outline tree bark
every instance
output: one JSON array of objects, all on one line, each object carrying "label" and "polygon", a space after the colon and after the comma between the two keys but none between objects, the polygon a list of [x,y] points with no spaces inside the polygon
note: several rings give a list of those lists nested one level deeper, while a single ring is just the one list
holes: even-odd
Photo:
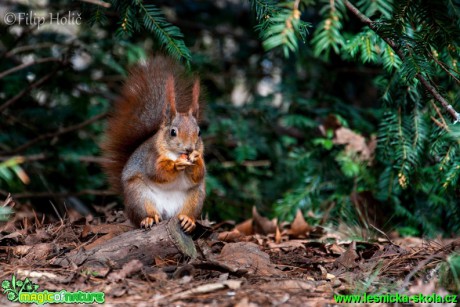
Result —
[{"label": "tree bark", "polygon": [[61,266],[68,266],[75,263],[77,266],[94,267],[103,267],[120,268],[126,263],[132,260],[136,259],[140,261],[145,265],[150,265],[154,262],[155,258],[166,258],[186,256],[191,258],[195,258],[197,253],[192,238],[184,233],[181,228],[177,217],[166,221],[164,221],[149,230],[139,229],[126,232],[107,241],[100,245],[88,250],[81,249],[54,260],[53,264]]}]

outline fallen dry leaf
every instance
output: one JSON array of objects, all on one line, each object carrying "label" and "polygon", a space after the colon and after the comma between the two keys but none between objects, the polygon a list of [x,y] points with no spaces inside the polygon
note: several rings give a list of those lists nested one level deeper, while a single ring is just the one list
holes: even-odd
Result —
[{"label": "fallen dry leaf", "polygon": [[235,226],[236,231],[237,230],[241,233],[245,235],[250,235],[254,234],[253,225],[253,219],[249,219]]},{"label": "fallen dry leaf", "polygon": [[303,215],[300,209],[297,212],[293,222],[292,223],[290,229],[287,231],[288,235],[294,238],[304,238],[308,235],[306,234],[312,229],[309,225],[305,220]]},{"label": "fallen dry leaf", "polygon": [[0,242],[1,244],[3,240],[10,239],[16,241],[14,242],[18,242],[20,238],[24,237],[27,233],[27,231],[25,230],[18,230],[4,236],[0,236]]},{"label": "fallen dry leaf", "polygon": [[338,258],[334,261],[335,266],[339,268],[343,267],[347,269],[349,269],[354,268],[358,266],[358,263],[356,261],[359,257],[356,251],[356,243],[352,242],[349,246],[347,250]]},{"label": "fallen dry leaf", "polygon": [[252,211],[253,217],[253,221],[254,221],[253,225],[255,233],[267,235],[268,234],[275,233],[276,229],[276,224],[272,221],[271,221],[267,218],[260,215],[257,210],[255,206],[254,205]]},{"label": "fallen dry leaf", "polygon": [[411,237],[405,237],[403,238],[398,238],[394,240],[394,242],[396,245],[405,246],[409,248],[417,248],[425,245],[426,244],[426,240],[425,238]]},{"label": "fallen dry leaf", "polygon": [[310,230],[309,235],[310,238],[319,238],[323,237],[326,233],[325,229],[323,227],[319,226],[315,226]]},{"label": "fallen dry leaf", "polygon": [[269,255],[261,250],[256,244],[248,242],[239,242],[237,243],[228,243],[222,248],[221,253],[212,260],[222,266],[226,268],[231,272],[243,275],[244,274],[250,274],[268,276],[281,273],[277,270],[271,264]]},{"label": "fallen dry leaf", "polygon": [[326,275],[326,279],[329,280],[335,279],[337,277],[335,275],[328,273]]},{"label": "fallen dry leaf", "polygon": [[289,240],[289,241],[278,243],[268,242],[267,244],[272,251],[282,250],[286,252],[291,251],[298,248],[302,249],[306,249],[305,244],[308,241],[304,240]]},{"label": "fallen dry leaf", "polygon": [[281,233],[278,226],[276,228],[275,239],[275,243],[279,244],[280,243],[282,238]]},{"label": "fallen dry leaf", "polygon": [[333,254],[337,255],[341,255],[347,250],[341,246],[334,243],[328,246],[327,245],[327,249]]},{"label": "fallen dry leaf", "polygon": [[376,139],[374,135],[369,142],[370,143],[366,143],[366,139],[362,135],[358,134],[351,130],[345,127],[341,127],[337,129],[336,128],[333,140],[334,144],[342,145],[346,145],[344,150],[348,153],[357,154],[357,155],[361,161],[371,161],[374,152],[376,147]]},{"label": "fallen dry leaf", "polygon": [[132,260],[127,263],[123,265],[122,269],[115,272],[110,273],[107,277],[109,281],[113,282],[117,282],[126,278],[138,272],[142,269],[143,265],[141,261],[134,259],[136,260]]},{"label": "fallen dry leaf", "polygon": [[245,234],[241,233],[239,230],[235,229],[231,230],[233,231],[225,231],[218,234],[218,240],[226,242],[237,242],[242,241],[242,240],[245,236]]},{"label": "fallen dry leaf", "polygon": [[318,265],[318,269],[320,269],[321,273],[321,279],[326,279],[328,273],[326,269],[321,265]]},{"label": "fallen dry leaf", "polygon": [[30,234],[25,238],[24,243],[28,245],[33,245],[47,241],[51,239],[52,238],[50,234],[43,228],[39,229],[38,228],[34,234]]},{"label": "fallen dry leaf", "polygon": [[47,243],[40,243],[42,244],[30,245],[24,245],[16,246],[12,248],[13,252],[14,255],[18,257],[23,257],[25,258],[21,260],[27,261],[31,261],[37,259],[46,259],[47,256],[52,252],[54,245],[55,244]]}]

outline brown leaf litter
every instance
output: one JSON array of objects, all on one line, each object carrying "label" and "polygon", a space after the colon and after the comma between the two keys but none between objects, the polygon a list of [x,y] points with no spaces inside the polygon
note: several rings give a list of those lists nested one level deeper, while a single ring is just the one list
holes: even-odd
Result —
[{"label": "brown leaf litter", "polygon": [[[82,250],[103,244],[111,237],[116,237],[132,228],[126,224],[120,223],[120,212],[114,212],[105,219],[111,223],[102,223],[94,218],[45,225],[35,214],[23,215],[0,226],[0,281],[10,278],[13,273],[20,279],[27,277],[40,286],[39,290],[58,291],[104,291],[107,304],[117,304],[141,306],[167,306],[171,305],[204,306],[262,306],[273,305],[296,306],[334,304],[333,295],[356,293],[365,285],[368,293],[381,291],[414,293],[431,291],[439,293],[443,291],[436,273],[440,264],[449,255],[460,250],[460,240],[418,240],[411,238],[391,241],[384,237],[372,242],[350,241],[340,233],[311,226],[305,221],[303,213],[299,211],[291,224],[279,224],[262,216],[254,209],[252,218],[230,229],[217,229],[211,234],[203,235],[195,241],[199,255],[196,259],[162,258],[151,255],[153,265],[146,265],[135,259],[127,262],[118,268],[112,265],[108,259],[105,267],[83,267],[71,262],[63,267],[52,265],[53,260],[74,251]],[[0,293],[0,304],[5,305],[9,303],[4,295]]]}]

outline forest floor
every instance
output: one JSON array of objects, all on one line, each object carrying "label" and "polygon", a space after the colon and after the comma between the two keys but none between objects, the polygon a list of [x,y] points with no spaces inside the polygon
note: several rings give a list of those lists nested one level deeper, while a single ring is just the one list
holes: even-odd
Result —
[{"label": "forest floor", "polygon": [[[107,260],[105,266],[96,268],[72,263],[65,266],[56,265],[54,259],[80,249],[90,250],[131,229],[126,222],[122,212],[104,209],[105,218],[82,218],[70,213],[60,223],[44,224],[31,209],[24,208],[15,213],[15,217],[0,225],[0,282],[2,286],[0,293],[0,305],[18,305],[7,298],[14,300],[21,290],[57,292],[64,290],[72,292],[104,292],[105,305],[162,306],[307,306],[337,305],[334,296],[351,294],[360,297],[366,293],[368,300],[370,295],[385,295],[387,300],[403,294],[429,302],[458,292],[458,283],[446,267],[446,259],[454,253],[460,252],[460,239],[446,239],[426,240],[419,238],[391,238],[376,229],[354,230],[355,234],[367,239],[350,239],[350,228],[344,231],[309,226],[300,213],[290,225],[269,220],[253,210],[253,218],[237,225],[229,221],[200,228],[206,230],[195,241],[199,255],[195,260],[180,256],[164,259],[152,255],[148,264],[135,260],[130,261],[119,267]],[[385,298],[370,298],[375,302]],[[443,306],[456,306],[455,302]]]}]

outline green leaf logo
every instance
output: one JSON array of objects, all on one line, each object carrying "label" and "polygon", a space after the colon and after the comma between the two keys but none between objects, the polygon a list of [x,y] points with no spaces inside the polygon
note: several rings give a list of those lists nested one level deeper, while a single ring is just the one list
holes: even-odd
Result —
[{"label": "green leaf logo", "polygon": [[24,280],[16,280],[15,274],[14,276],[13,274],[11,280],[6,280],[2,281],[2,293],[7,295],[8,300],[12,301],[13,302],[17,302],[19,298],[19,295],[23,292],[34,292],[38,289],[38,285],[33,283],[27,278]]}]

